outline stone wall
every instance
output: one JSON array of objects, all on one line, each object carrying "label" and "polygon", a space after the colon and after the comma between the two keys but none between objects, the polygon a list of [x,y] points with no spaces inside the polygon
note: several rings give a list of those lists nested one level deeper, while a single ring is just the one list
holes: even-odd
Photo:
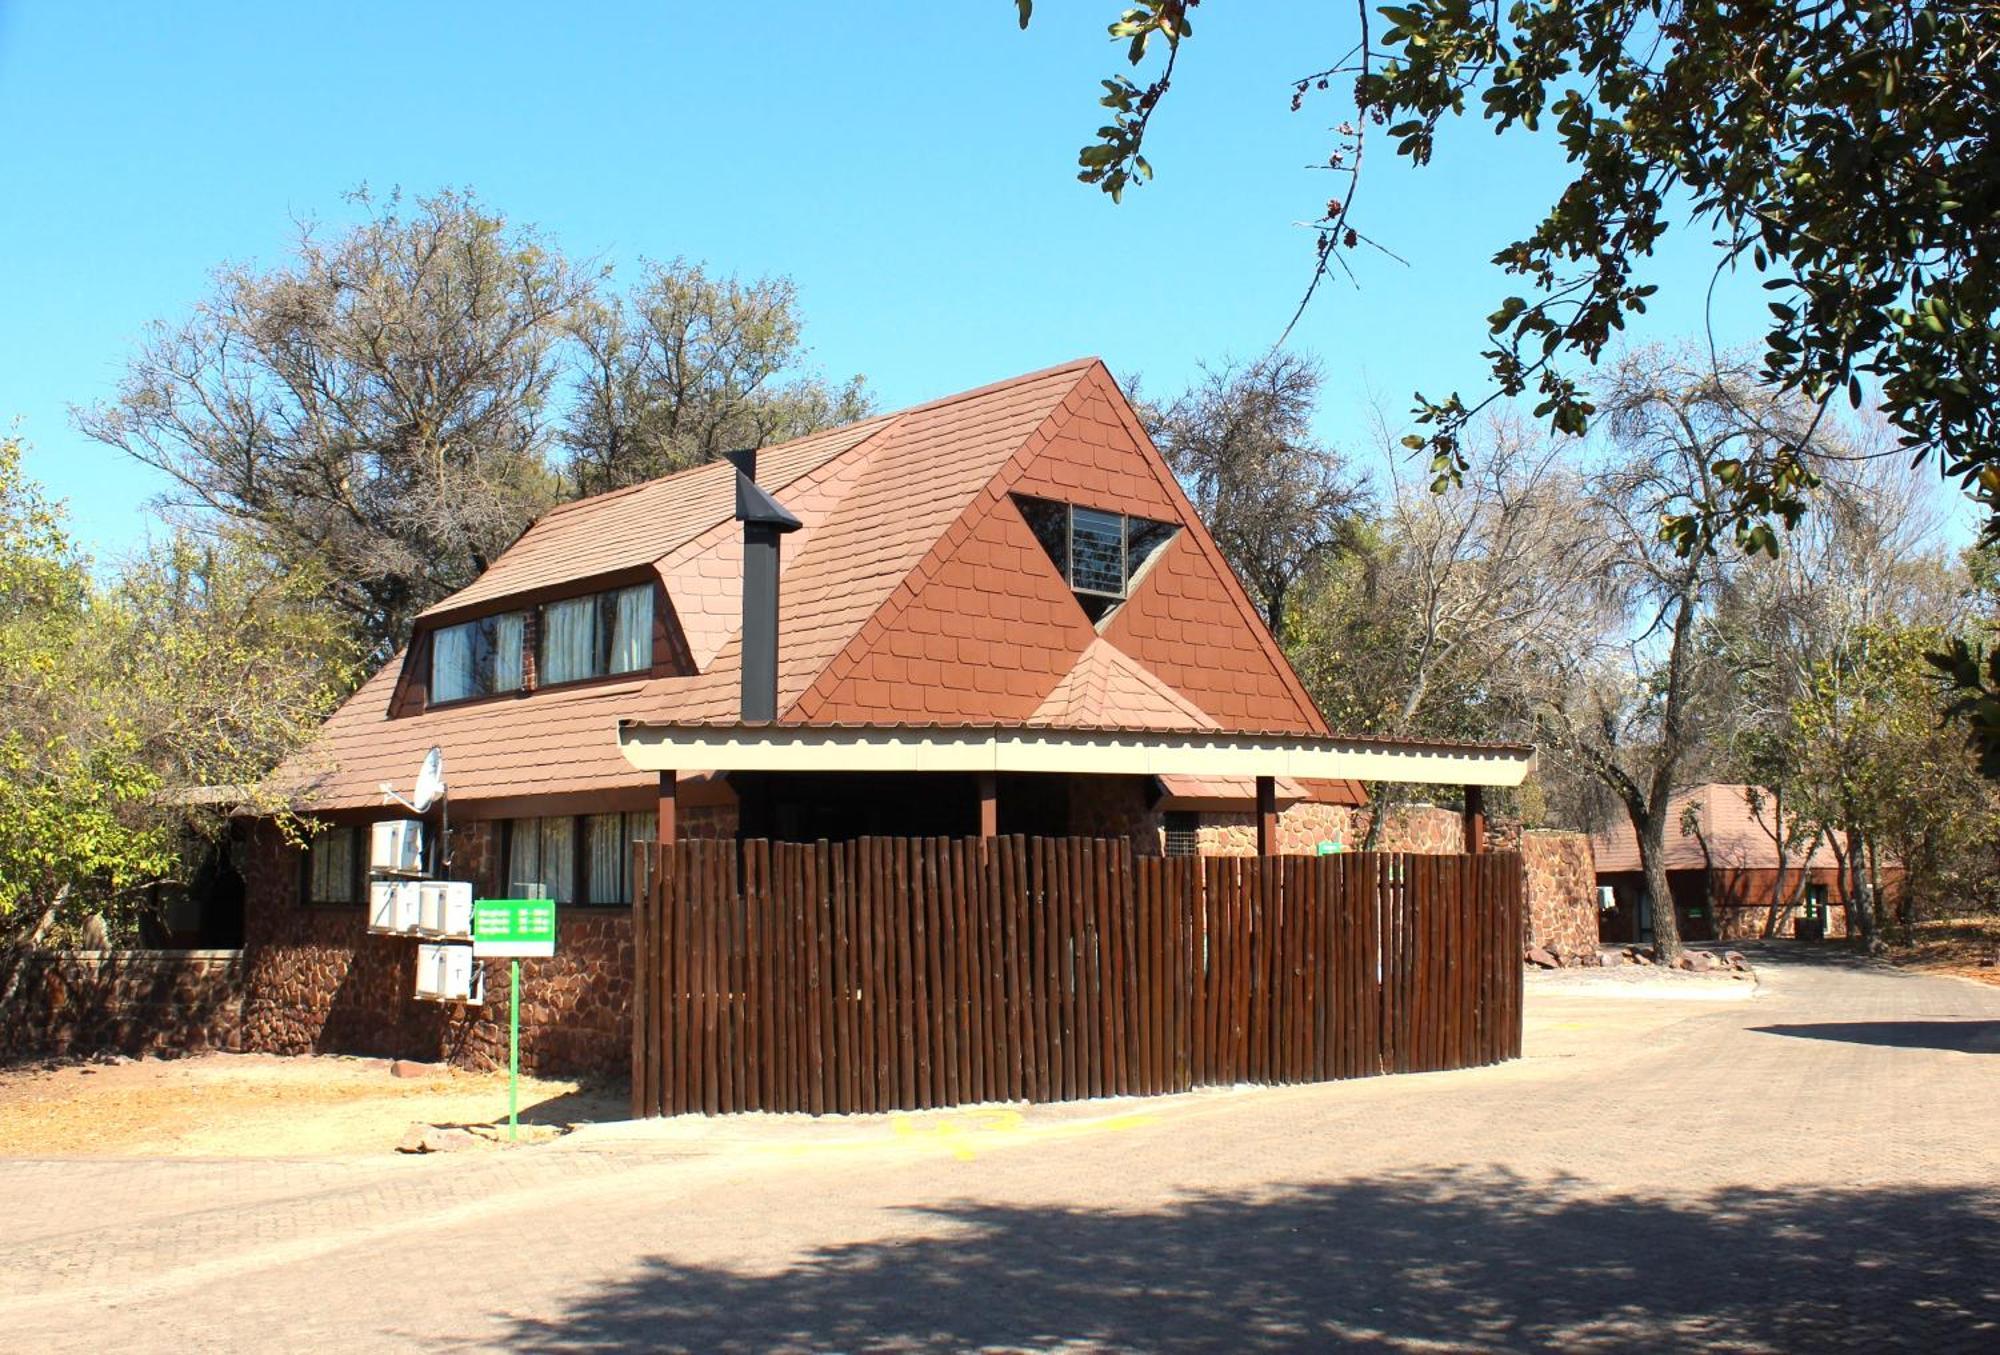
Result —
[{"label": "stone wall", "polygon": [[[299,898],[299,855],[272,828],[254,828],[245,856],[247,906],[242,1047],[277,1053],[336,1052],[452,1062],[476,1068],[503,1064],[507,1054],[508,962],[484,961],[485,1005],[461,1007],[415,999],[416,940],[367,933],[364,904],[306,905]],[[560,909],[556,956],[522,961],[521,1039],[523,1068],[558,1074],[617,1074],[627,1069],[632,956],[629,909],[576,907]],[[454,826],[454,874],[488,897],[498,893],[498,824],[475,822]]]},{"label": "stone wall", "polygon": [[113,1052],[134,1055],[239,1048],[245,972],[241,951],[133,951],[14,952],[0,957],[0,1060]]},{"label": "stone wall", "polygon": [[[1366,808],[1302,802],[1285,807],[1278,815],[1278,850],[1280,854],[1314,854],[1321,841],[1334,842],[1345,850],[1358,850],[1367,833],[1369,818]],[[1378,850],[1427,854],[1454,854],[1464,850],[1463,819],[1457,811],[1426,805],[1406,805],[1391,809]],[[1256,819],[1254,813],[1203,812],[1199,834],[1201,855],[1256,855]]]},{"label": "stone wall", "polygon": [[1598,947],[1598,914],[1594,857],[1589,837],[1576,832],[1530,831],[1520,834],[1519,845],[1526,879],[1528,927],[1526,945],[1538,946],[1564,961],[1595,957]]}]

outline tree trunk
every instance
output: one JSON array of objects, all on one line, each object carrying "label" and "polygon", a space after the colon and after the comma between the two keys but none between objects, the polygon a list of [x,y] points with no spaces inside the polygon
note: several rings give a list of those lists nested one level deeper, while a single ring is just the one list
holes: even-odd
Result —
[{"label": "tree trunk", "polygon": [[1872,895],[1868,883],[1864,854],[1864,842],[1860,833],[1851,827],[1847,831],[1846,867],[1848,876],[1847,887],[1849,919],[1852,938],[1872,952],[1877,946],[1877,928]]},{"label": "tree trunk", "polygon": [[1660,963],[1671,965],[1679,956],[1682,950],[1676,912],[1665,866],[1665,814],[1668,803],[1664,801],[1641,814],[1632,815],[1640,852],[1645,891],[1653,922],[1655,952]]},{"label": "tree trunk", "polygon": [[1385,816],[1383,802],[1387,787],[1385,783],[1375,782],[1368,786],[1368,826],[1362,842],[1357,847],[1357,851],[1379,851],[1384,829]]}]

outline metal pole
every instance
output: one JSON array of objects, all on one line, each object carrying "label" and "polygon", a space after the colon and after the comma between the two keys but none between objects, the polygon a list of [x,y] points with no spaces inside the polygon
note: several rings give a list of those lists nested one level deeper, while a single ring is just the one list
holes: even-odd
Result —
[{"label": "metal pole", "polygon": [[520,964],[519,959],[513,959],[510,964],[509,1120],[509,1141],[518,1141],[519,1006]]}]

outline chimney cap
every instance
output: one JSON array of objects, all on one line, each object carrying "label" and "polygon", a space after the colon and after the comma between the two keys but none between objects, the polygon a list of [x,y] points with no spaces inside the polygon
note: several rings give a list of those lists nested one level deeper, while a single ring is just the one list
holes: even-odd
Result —
[{"label": "chimney cap", "polygon": [[744,523],[770,526],[780,533],[789,533],[802,527],[800,521],[755,483],[757,451],[754,447],[723,453],[722,457],[736,468],[735,519]]}]

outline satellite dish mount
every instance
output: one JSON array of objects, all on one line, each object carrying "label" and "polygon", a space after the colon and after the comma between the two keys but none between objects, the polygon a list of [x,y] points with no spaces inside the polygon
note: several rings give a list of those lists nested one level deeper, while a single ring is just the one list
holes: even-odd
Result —
[{"label": "satellite dish mount", "polygon": [[433,804],[439,805],[440,827],[438,838],[438,874],[444,874],[450,863],[447,784],[445,777],[443,752],[439,746],[432,746],[428,751],[419,770],[412,795],[406,799],[388,783],[379,783],[386,802],[399,804],[420,818],[426,815]]}]

